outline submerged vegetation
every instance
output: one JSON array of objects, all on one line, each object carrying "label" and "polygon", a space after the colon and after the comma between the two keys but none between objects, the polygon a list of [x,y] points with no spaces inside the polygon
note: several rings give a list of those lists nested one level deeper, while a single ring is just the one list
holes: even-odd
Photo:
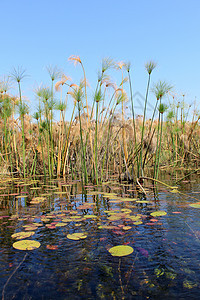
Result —
[{"label": "submerged vegetation", "polygon": [[[134,182],[138,182],[152,170],[154,180],[159,179],[159,169],[171,167],[176,168],[198,169],[200,161],[200,129],[199,122],[200,116],[195,107],[187,106],[184,101],[184,94],[182,100],[176,98],[171,86],[162,80],[152,86],[150,81],[157,64],[151,61],[144,65],[148,75],[146,95],[144,105],[144,111],[142,116],[136,116],[130,71],[130,63],[121,62],[116,63],[110,58],[103,59],[101,69],[98,75],[96,87],[92,99],[88,100],[88,85],[84,66],[79,56],[71,56],[69,60],[81,66],[83,73],[83,78],[78,85],[73,83],[70,77],[66,75],[57,68],[48,67],[47,71],[50,76],[50,87],[40,86],[34,91],[38,101],[37,109],[33,115],[29,114],[30,109],[22,94],[21,86],[25,83],[26,72],[22,69],[14,69],[10,76],[0,82],[0,112],[1,116],[0,125],[0,159],[1,173],[7,173],[13,176],[33,176],[41,174],[52,177],[67,177],[72,179],[81,179],[84,184],[92,182],[97,184],[107,180],[110,174],[117,175],[120,181],[124,179]],[[150,91],[155,95],[155,105],[151,116],[146,117]],[[121,80],[118,84],[113,82],[110,75],[111,71],[120,73]],[[18,96],[13,96],[8,92],[14,82],[17,83]],[[60,111],[60,120],[56,121],[54,117],[54,111]],[[67,105],[69,101],[72,108],[71,116],[69,116]],[[129,104],[131,114],[126,113]],[[168,107],[165,103],[166,98]]]}]

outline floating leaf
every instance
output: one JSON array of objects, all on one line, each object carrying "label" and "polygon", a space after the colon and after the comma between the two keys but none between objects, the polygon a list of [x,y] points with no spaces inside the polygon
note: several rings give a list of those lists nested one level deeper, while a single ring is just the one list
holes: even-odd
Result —
[{"label": "floating leaf", "polygon": [[67,225],[67,223],[58,222],[55,226],[58,227],[63,227]]},{"label": "floating leaf", "polygon": [[119,246],[115,246],[109,249],[109,253],[113,256],[116,256],[120,257],[129,255],[134,251],[132,247],[125,245],[117,245]]},{"label": "floating leaf", "polygon": [[13,245],[14,248],[20,250],[32,250],[36,249],[40,247],[40,243],[38,241],[30,240],[23,240],[21,241],[15,242]]},{"label": "floating leaf", "polygon": [[156,211],[150,214],[150,215],[154,217],[163,216],[167,214],[165,211]]},{"label": "floating leaf", "polygon": [[101,225],[97,228],[100,229],[108,229],[113,230],[114,229],[118,229],[118,227],[113,225]]},{"label": "floating leaf", "polygon": [[65,218],[62,218],[62,222],[66,223],[71,222],[71,219],[67,217],[63,217]]},{"label": "floating leaf", "polygon": [[68,239],[75,240],[85,239],[87,236],[85,233],[75,233],[71,234],[68,234],[67,237]]},{"label": "floating leaf", "polygon": [[140,225],[144,223],[142,221],[138,221],[133,223],[135,225]]},{"label": "floating leaf", "polygon": [[55,229],[56,228],[55,225],[47,224],[46,223],[46,227],[50,229]]},{"label": "floating leaf", "polygon": [[129,230],[133,227],[129,226],[123,226],[123,228],[122,226],[123,230]]},{"label": "floating leaf", "polygon": [[134,198],[122,198],[120,199],[124,202],[129,202],[136,201],[138,199]]},{"label": "floating leaf", "polygon": [[31,232],[18,232],[11,235],[12,238],[21,239],[27,238],[35,234],[35,232],[33,231],[29,231]]},{"label": "floating leaf", "polygon": [[80,205],[77,209],[83,210],[88,209],[89,209],[95,204],[93,203],[85,203],[82,205]]},{"label": "floating leaf", "polygon": [[119,214],[114,214],[108,217],[109,222],[110,221],[116,221],[121,220],[124,215],[123,216]]},{"label": "floating leaf", "polygon": [[93,218],[97,218],[97,216],[95,215],[90,214],[92,215],[84,215],[85,220],[86,219]]},{"label": "floating leaf", "polygon": [[26,231],[33,231],[38,229],[38,227],[36,226],[30,226],[32,225],[28,226],[28,224],[25,228]]},{"label": "floating leaf", "polygon": [[128,220],[129,219],[134,222],[139,221],[141,218],[142,217],[138,215],[136,216],[128,216]]},{"label": "floating leaf", "polygon": [[196,208],[200,208],[200,203],[193,203],[188,205],[191,207]]},{"label": "floating leaf", "polygon": [[47,245],[46,248],[50,250],[57,250],[58,248],[58,246],[56,245]]},{"label": "floating leaf", "polygon": [[150,203],[150,201],[146,200],[138,200],[135,202],[140,203],[145,203],[143,204],[147,203]]}]

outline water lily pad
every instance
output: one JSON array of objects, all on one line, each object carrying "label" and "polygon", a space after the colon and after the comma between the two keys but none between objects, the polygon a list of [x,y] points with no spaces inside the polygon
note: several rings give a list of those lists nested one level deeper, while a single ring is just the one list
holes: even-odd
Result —
[{"label": "water lily pad", "polygon": [[97,218],[97,216],[95,215],[90,214],[92,215],[84,215],[85,220],[86,219],[93,218]]},{"label": "water lily pad", "polygon": [[191,207],[196,208],[200,208],[200,203],[193,203],[188,205]]},{"label": "water lily pad", "polygon": [[150,214],[150,215],[154,217],[163,216],[167,214],[165,211],[156,211]]},{"label": "water lily pad", "polygon": [[120,214],[114,214],[108,217],[109,222],[110,221],[117,221],[122,219],[122,215]]},{"label": "water lily pad", "polygon": [[65,218],[62,218],[62,222],[66,223],[71,222],[71,219],[67,217],[63,217]]},{"label": "water lily pad", "polygon": [[123,228],[122,226],[123,230],[129,230],[133,227],[129,226],[123,226]]},{"label": "water lily pad", "polygon": [[123,202],[130,202],[138,200],[135,198],[123,198]]},{"label": "water lily pad", "polygon": [[38,227],[37,226],[29,225],[31,226],[26,225],[28,226],[24,227],[26,231],[33,231],[38,229]]},{"label": "water lily pad", "polygon": [[137,216],[128,216],[128,220],[129,219],[134,222],[138,221],[142,218],[141,217],[140,215],[135,215]]},{"label": "water lily pad", "polygon": [[114,229],[118,229],[118,227],[113,225],[101,225],[97,228],[100,229],[108,229],[113,230]]},{"label": "water lily pad", "polygon": [[132,247],[125,245],[117,245],[119,246],[115,246],[109,249],[109,253],[113,256],[116,256],[120,257],[129,255],[134,251]]},{"label": "water lily pad", "polygon": [[135,202],[140,203],[145,203],[143,204],[147,203],[150,203],[150,201],[146,200],[138,200]]},{"label": "water lily pad", "polygon": [[135,225],[140,225],[144,223],[142,221],[138,221],[133,223]]},{"label": "water lily pad", "polygon": [[75,240],[85,239],[87,236],[85,233],[76,232],[78,233],[68,234],[67,237],[68,239]]},{"label": "water lily pad", "polygon": [[21,239],[27,238],[35,234],[35,232],[34,231],[30,231],[28,232],[18,232],[11,235],[12,238]]},{"label": "water lily pad", "polygon": [[63,227],[67,225],[67,223],[58,222],[55,226],[58,227]]},{"label": "water lily pad", "polygon": [[13,246],[15,249],[22,250],[32,250],[36,249],[40,247],[40,243],[38,241],[30,240],[20,240],[22,241],[18,241],[13,244]]}]

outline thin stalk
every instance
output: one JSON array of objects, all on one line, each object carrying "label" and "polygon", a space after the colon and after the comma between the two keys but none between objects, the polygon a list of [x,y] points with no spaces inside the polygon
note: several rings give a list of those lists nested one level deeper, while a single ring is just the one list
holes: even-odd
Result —
[{"label": "thin stalk", "polygon": [[142,129],[141,138],[141,142],[140,157],[139,161],[141,169],[141,174],[143,177],[143,163],[142,161],[143,147],[144,132],[145,126],[146,111],[147,103],[148,95],[150,83],[150,80],[151,74],[149,74],[147,87],[145,101],[144,109],[143,122]]},{"label": "thin stalk", "polygon": [[157,179],[158,177],[159,168],[160,158],[161,151],[162,137],[163,122],[163,113],[161,113],[161,121],[160,132],[160,136],[159,149],[157,163],[156,177],[154,178]]},{"label": "thin stalk", "polygon": [[[22,139],[23,155],[23,174],[24,178],[26,177],[25,168],[25,141],[24,126],[24,117],[23,115],[19,116],[21,117],[22,135]],[[22,97],[21,90],[20,81],[18,81],[19,96],[20,98],[20,104],[22,104]]]},{"label": "thin stalk", "polygon": [[95,171],[96,175],[96,183],[98,186],[98,168],[97,155],[98,149],[97,144],[98,128],[98,116],[99,102],[96,102],[96,117],[95,132],[95,167],[96,173]]},{"label": "thin stalk", "polygon": [[[130,74],[130,71],[128,70],[129,86],[130,88],[131,102],[132,117],[133,125],[134,134],[135,150],[137,147],[137,140],[136,131],[135,118],[134,105],[133,101],[132,86]],[[137,170],[138,177],[139,175],[139,164],[138,153],[136,153]]]},{"label": "thin stalk", "polygon": [[81,110],[80,105],[80,101],[76,101],[78,102],[78,107],[79,121],[80,131],[81,145],[82,151],[81,155],[82,161],[81,166],[82,164],[82,170],[84,173],[84,177],[85,185],[87,185],[88,181],[87,171],[86,164],[85,150],[83,142],[82,129],[81,119],[80,110]]}]

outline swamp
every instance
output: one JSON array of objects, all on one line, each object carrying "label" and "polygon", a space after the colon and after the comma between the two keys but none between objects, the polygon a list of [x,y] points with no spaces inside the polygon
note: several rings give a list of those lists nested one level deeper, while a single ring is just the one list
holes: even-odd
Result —
[{"label": "swamp", "polygon": [[[22,92],[22,87],[26,78],[26,71],[21,68],[13,69],[9,76],[0,82],[0,251],[0,283],[2,299],[166,299],[198,299],[200,284],[200,197],[199,193],[200,183],[200,114],[196,106],[187,105],[183,94],[177,99],[174,88],[163,80],[151,85],[151,76],[157,65],[152,61],[146,62],[147,87],[141,116],[136,115],[130,69],[130,63],[121,62],[117,63],[109,58],[103,59],[93,94],[89,93],[89,89],[83,63],[79,56],[71,56],[69,60],[80,67],[83,78],[78,85],[56,67],[47,67],[50,78],[50,86],[40,86],[34,90],[38,102],[36,111],[30,114],[31,109]],[[150,96],[153,104],[150,117],[147,109]],[[18,96],[13,96],[9,91],[14,83]],[[110,75],[117,72],[120,79],[117,84]],[[54,116],[55,110],[59,116],[59,121]],[[68,105],[72,108],[70,116],[68,112]]]}]

